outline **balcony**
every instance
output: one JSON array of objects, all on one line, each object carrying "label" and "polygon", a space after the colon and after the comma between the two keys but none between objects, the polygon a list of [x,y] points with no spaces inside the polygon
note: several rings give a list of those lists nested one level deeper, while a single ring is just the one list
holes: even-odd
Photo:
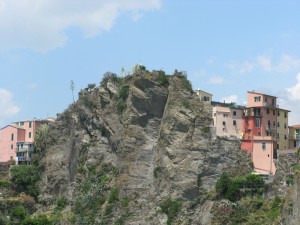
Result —
[{"label": "balcony", "polygon": [[279,105],[277,105],[274,103],[272,103],[264,102],[263,105],[264,106],[268,107],[279,108]]},{"label": "balcony", "polygon": [[30,150],[28,149],[30,148],[26,147],[21,148],[23,147],[18,147],[17,149],[16,147],[16,152],[26,152]]},{"label": "balcony", "polygon": [[253,140],[261,140],[272,141],[276,141],[276,137],[270,136],[253,136]]},{"label": "balcony", "polygon": [[290,135],[289,138],[291,140],[300,140],[300,134],[295,134],[297,135]]},{"label": "balcony", "polygon": [[250,116],[257,117],[262,117],[263,115],[263,113],[262,112],[252,111],[247,111],[245,114],[245,116],[250,117]]},{"label": "balcony", "polygon": [[274,126],[270,124],[266,124],[265,129],[269,131],[275,131],[276,130],[276,126]]}]

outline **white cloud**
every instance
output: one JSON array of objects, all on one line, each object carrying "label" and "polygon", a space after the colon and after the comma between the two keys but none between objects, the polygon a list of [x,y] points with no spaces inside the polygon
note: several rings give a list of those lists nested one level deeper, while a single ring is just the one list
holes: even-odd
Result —
[{"label": "white cloud", "polygon": [[278,95],[279,97],[277,102],[278,102],[280,108],[283,108],[291,111],[289,114],[289,125],[300,124],[300,113],[299,115],[300,109],[300,73],[298,73],[296,77],[296,82],[292,87],[288,88],[286,88],[283,92]]},{"label": "white cloud", "polygon": [[300,59],[289,55],[287,54],[282,54],[277,64],[275,62],[275,65],[272,61],[271,57],[266,55],[262,55],[257,57],[257,62],[260,67],[264,70],[268,72],[278,72],[280,73],[289,72],[293,70],[298,69],[300,68]]},{"label": "white cloud", "polygon": [[227,103],[233,103],[231,102],[236,103],[238,103],[238,96],[236,95],[229,95],[231,96],[223,97],[221,98],[221,102],[225,102],[224,101]]},{"label": "white cloud", "polygon": [[133,20],[137,20],[142,16],[141,11],[152,9],[159,9],[161,4],[161,0],[91,0],[87,1],[81,0],[44,0],[40,1],[34,0],[0,0],[0,50],[15,48],[30,48],[39,51],[45,51],[64,46],[67,40],[66,30],[73,27],[79,27],[83,32],[85,37],[94,37],[104,31],[111,29],[116,19],[122,12],[129,11],[134,13]]},{"label": "white cloud", "polygon": [[6,119],[10,118],[17,114],[20,110],[20,108],[13,102],[12,95],[9,91],[0,88],[0,123]]},{"label": "white cloud", "polygon": [[37,83],[31,82],[33,83],[29,83],[27,86],[27,87],[29,90],[33,90],[37,89],[38,86]]},{"label": "white cloud", "polygon": [[300,68],[300,58],[295,57],[287,54],[282,54],[277,61],[272,60],[272,58],[270,54],[264,54],[256,57],[256,59],[251,62],[252,61],[246,61],[242,63],[229,63],[225,64],[225,66],[235,72],[240,74],[249,73],[253,71],[253,69],[257,68],[263,70],[261,71],[270,72],[282,73],[294,71]]},{"label": "white cloud", "polygon": [[300,73],[298,73],[296,77],[297,81],[297,83],[293,86],[289,88],[286,89],[286,91],[288,94],[289,99],[294,100],[300,101]]},{"label": "white cloud", "polygon": [[240,64],[228,63],[230,64],[225,64],[225,66],[235,71],[236,71],[241,74],[248,73],[250,72],[254,69],[255,65],[256,64],[246,61],[244,63]]},{"label": "white cloud", "polygon": [[209,80],[209,83],[216,84],[220,84],[224,82],[223,78],[218,76],[213,76],[215,77],[211,77]]}]

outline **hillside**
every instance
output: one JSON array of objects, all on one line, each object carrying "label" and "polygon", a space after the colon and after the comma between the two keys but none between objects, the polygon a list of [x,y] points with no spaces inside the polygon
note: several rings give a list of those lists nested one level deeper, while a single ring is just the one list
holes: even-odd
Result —
[{"label": "hillside", "polygon": [[[279,206],[283,199],[273,197],[284,194],[286,189],[279,189],[281,178],[275,178],[274,185],[265,186],[260,180],[259,190],[252,182],[250,187],[248,180],[253,178],[250,174],[252,167],[249,155],[240,150],[240,141],[236,139],[218,138],[214,136],[211,127],[211,106],[203,103],[197,96],[193,95],[192,87],[185,74],[177,71],[172,75],[167,75],[162,71],[149,72],[141,65],[131,74],[121,78],[111,73],[106,73],[99,86],[91,84],[79,93],[79,99],[68,107],[63,113],[59,114],[56,121],[42,128],[36,136],[36,149],[34,165],[39,170],[39,180],[34,185],[39,193],[36,199],[36,215],[46,215],[56,224],[128,224],[132,225],[199,224],[273,224],[279,215]],[[217,181],[224,172],[229,176],[235,188],[230,197],[216,192],[215,187]],[[231,198],[235,195],[234,203],[224,199]],[[271,213],[263,215],[267,210]],[[241,181],[247,184],[241,186]],[[259,196],[265,196],[264,200]]]}]

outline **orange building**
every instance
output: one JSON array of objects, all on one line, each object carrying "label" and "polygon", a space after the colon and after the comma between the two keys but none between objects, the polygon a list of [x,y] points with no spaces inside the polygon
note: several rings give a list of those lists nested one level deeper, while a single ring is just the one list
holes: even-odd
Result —
[{"label": "orange building", "polygon": [[241,149],[244,150],[250,151],[254,167],[255,172],[266,174],[275,174],[276,170],[275,166],[274,161],[277,157],[277,116],[278,106],[276,103],[277,97],[260,93],[258,93],[253,91],[248,93],[248,107],[245,111],[242,124],[243,136],[242,140]]},{"label": "orange building", "polygon": [[22,121],[13,123],[0,129],[0,162],[6,162],[10,160],[16,160],[16,164],[28,164],[31,160],[31,156],[34,150],[34,136],[36,131],[40,126],[41,124],[48,123],[50,120],[29,120],[27,121]]}]

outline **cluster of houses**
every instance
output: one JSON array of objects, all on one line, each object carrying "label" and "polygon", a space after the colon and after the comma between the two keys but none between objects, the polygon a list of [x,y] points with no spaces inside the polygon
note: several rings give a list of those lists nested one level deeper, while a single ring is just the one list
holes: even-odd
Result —
[{"label": "cluster of houses", "polygon": [[254,167],[254,171],[261,174],[275,174],[276,170],[274,160],[277,160],[278,150],[298,149],[300,142],[300,125],[288,126],[288,118],[289,110],[280,108],[277,102],[277,97],[253,91],[248,91],[247,95],[248,105],[246,106],[237,105],[236,103],[229,103],[212,101],[212,94],[206,92],[201,90],[196,90],[195,94],[199,96],[202,101],[211,105],[213,122],[212,126],[217,136],[224,137],[235,137],[241,140],[241,149],[251,153],[251,157]]},{"label": "cluster of houses", "polygon": [[54,120],[49,118],[44,120],[35,120],[37,119],[23,121],[15,122],[0,129],[0,163],[4,163],[10,161],[16,161],[16,164],[29,164],[31,160],[32,154],[34,150],[34,137],[37,130],[42,124],[46,124]]},{"label": "cluster of houses", "polygon": [[[288,126],[288,115],[290,111],[285,109],[280,108],[277,104],[277,97],[252,91],[248,91],[248,106],[242,106],[235,103],[218,102],[212,101],[212,94],[206,92],[201,90],[196,90],[195,93],[204,103],[211,106],[213,122],[212,126],[216,136],[224,137],[224,136],[237,138],[241,140],[241,149],[250,152],[254,167],[254,171],[261,174],[275,174],[276,170],[274,160],[277,160],[278,150],[298,149],[300,143],[300,125]],[[0,129],[0,163],[15,160],[17,164],[26,164],[30,163],[32,154],[34,150],[34,138],[36,130],[42,125],[53,121],[53,119],[39,120],[31,120],[15,122]]]}]

